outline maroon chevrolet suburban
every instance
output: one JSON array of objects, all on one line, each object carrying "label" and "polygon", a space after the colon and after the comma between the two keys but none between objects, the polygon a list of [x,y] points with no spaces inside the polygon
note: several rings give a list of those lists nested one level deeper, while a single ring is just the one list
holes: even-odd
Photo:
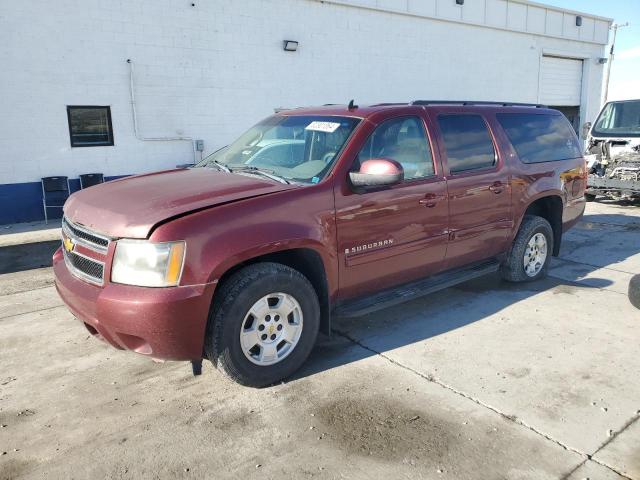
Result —
[{"label": "maroon chevrolet suburban", "polygon": [[531,281],[545,276],[551,256],[559,253],[562,236],[583,214],[587,170],[575,132],[560,112],[537,105],[478,102],[415,101],[409,104],[329,106],[279,112],[254,126],[233,143],[206,158],[194,167],[133,176],[75,192],[65,204],[61,247],[54,255],[55,286],[68,307],[93,335],[120,349],[126,349],[156,358],[192,361],[196,367],[205,357],[234,380],[248,386],[266,386],[293,374],[303,363],[313,348],[319,330],[330,332],[331,317],[364,315],[494,271],[510,282]]}]

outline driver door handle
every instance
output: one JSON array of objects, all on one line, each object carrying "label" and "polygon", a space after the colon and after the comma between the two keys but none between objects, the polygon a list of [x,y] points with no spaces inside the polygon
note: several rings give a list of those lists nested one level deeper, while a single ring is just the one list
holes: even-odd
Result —
[{"label": "driver door handle", "polygon": [[494,182],[490,187],[489,185],[489,190],[493,192],[494,194],[498,194],[502,192],[504,190],[504,186],[502,182],[496,181],[498,182]]}]

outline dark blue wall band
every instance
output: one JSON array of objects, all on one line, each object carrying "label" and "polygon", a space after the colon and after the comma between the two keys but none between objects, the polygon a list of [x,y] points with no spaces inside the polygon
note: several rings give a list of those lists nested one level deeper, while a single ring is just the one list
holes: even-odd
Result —
[{"label": "dark blue wall band", "polygon": [[[0,225],[26,222],[45,221],[42,202],[42,188],[40,182],[30,182],[28,183],[0,184]],[[49,218],[60,218],[62,214],[62,208],[48,208],[48,214]],[[70,187],[72,193],[80,189],[80,184],[79,179],[69,179]],[[104,178],[107,182],[125,176],[113,176]]]}]

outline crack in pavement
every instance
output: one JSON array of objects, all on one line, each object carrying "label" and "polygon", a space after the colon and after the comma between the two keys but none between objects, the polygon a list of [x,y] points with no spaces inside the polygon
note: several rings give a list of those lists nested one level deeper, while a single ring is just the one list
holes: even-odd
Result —
[{"label": "crack in pavement", "polygon": [[592,456],[596,455],[599,452],[615,439],[616,437],[628,428],[640,418],[640,410],[617,431],[613,432],[611,436],[599,447],[593,452]]},{"label": "crack in pavement", "polygon": [[581,466],[590,460],[612,471],[623,478],[629,480],[635,480],[624,475],[611,466],[592,457],[638,419],[640,414],[637,414],[618,431],[614,433],[611,437],[592,454],[588,454],[574,448],[556,439],[524,421],[516,416],[505,413],[494,407],[446,383],[430,374],[424,374],[393,359],[383,353],[376,350],[355,339],[348,334],[339,330],[332,329],[332,331],[362,348],[375,354],[396,366],[404,369],[424,379],[475,403],[480,406],[490,410],[505,419],[525,428],[568,451],[576,453],[585,459],[565,476],[560,478],[564,480]]},{"label": "crack in pavement", "polygon": [[47,307],[42,309],[31,311],[14,314],[0,317],[0,320],[4,320],[24,315],[32,314],[54,309],[58,308],[62,308],[65,306],[63,305],[54,305],[56,306]]},{"label": "crack in pavement", "polygon": [[[634,480],[634,479],[625,475],[608,465],[592,458],[588,455],[584,460],[577,465],[567,473],[558,480],[567,480],[579,469],[588,462],[591,461],[601,466],[610,470],[617,475],[626,480]],[[589,480],[588,478],[585,480]]]},{"label": "crack in pavement", "polygon": [[26,288],[25,290],[18,290],[13,292],[7,293],[0,293],[0,297],[10,296],[11,295],[22,294],[28,292],[36,291],[45,289],[55,287],[55,284],[51,283],[49,284],[38,287],[33,288],[33,287]]},{"label": "crack in pavement", "polygon": [[608,445],[616,438],[633,424],[640,418],[640,411],[639,411],[628,421],[618,430],[612,433],[612,435],[599,447],[589,456],[590,460],[598,464],[611,470],[622,477],[629,480],[633,480],[632,478],[627,476],[620,472],[615,468],[600,460],[593,458],[596,455]]},{"label": "crack in pavement", "polygon": [[502,417],[510,421],[525,427],[539,435],[555,443],[564,449],[580,455],[587,458],[586,454],[569,446],[528,424],[514,415],[507,414],[492,406],[470,395],[463,392],[431,375],[426,375],[391,358],[386,355],[371,348],[356,340],[347,334],[337,330],[333,330],[338,334],[349,340],[355,344],[375,354],[380,356],[391,363],[399,367],[407,370],[422,378],[469,400],[496,413]]},{"label": "crack in pavement", "polygon": [[568,480],[570,477],[572,475],[580,468],[584,465],[590,460],[589,458],[585,458],[584,460],[579,463],[573,468],[568,472],[561,477],[560,476],[560,480]]}]

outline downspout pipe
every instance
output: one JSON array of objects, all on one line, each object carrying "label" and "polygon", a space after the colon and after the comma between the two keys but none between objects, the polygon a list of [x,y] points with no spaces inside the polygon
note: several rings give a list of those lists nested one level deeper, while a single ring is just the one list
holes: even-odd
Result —
[{"label": "downspout pipe", "polygon": [[140,141],[155,141],[159,142],[168,141],[187,141],[191,143],[193,154],[193,163],[196,164],[196,152],[195,143],[191,137],[180,136],[166,137],[145,137],[141,135],[139,131],[135,95],[134,74],[134,64],[131,59],[127,59],[127,63],[129,66],[129,88],[133,125],[135,137]]}]

